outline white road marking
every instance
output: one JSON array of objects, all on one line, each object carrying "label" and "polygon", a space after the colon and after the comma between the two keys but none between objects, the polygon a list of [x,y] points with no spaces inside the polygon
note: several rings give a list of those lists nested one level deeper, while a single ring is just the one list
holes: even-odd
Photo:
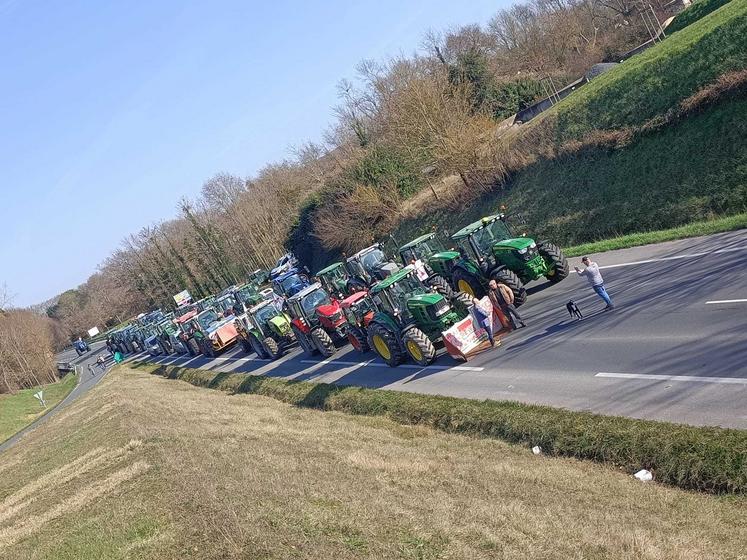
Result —
[{"label": "white road marking", "polygon": [[[421,366],[413,364],[403,364],[397,367],[408,369],[425,370],[447,370],[468,371],[479,372],[484,371],[485,367],[455,366],[438,366],[434,365],[426,366]],[[378,363],[373,360],[362,362],[357,362],[337,360],[301,360],[301,363],[308,364],[313,364],[328,365],[326,364],[365,367],[363,366],[372,365],[382,367],[390,367],[383,363]]]},{"label": "white road marking", "polygon": [[677,381],[707,383],[728,384],[736,384],[747,385],[747,379],[743,378],[716,377],[694,376],[672,375],[648,374],[616,373],[600,372],[595,375],[595,377],[606,378],[632,379],[661,381]]},{"label": "white road marking", "polygon": [[733,299],[731,300],[719,300],[707,301],[704,303],[709,304],[719,304],[740,303],[747,303],[747,299]]},{"label": "white road marking", "polygon": [[719,249],[711,251],[696,253],[649,259],[638,261],[623,263],[601,266],[598,268],[602,269],[606,269],[629,266],[665,261],[675,260],[700,257],[715,254],[747,250],[747,247],[739,247],[735,248]]}]

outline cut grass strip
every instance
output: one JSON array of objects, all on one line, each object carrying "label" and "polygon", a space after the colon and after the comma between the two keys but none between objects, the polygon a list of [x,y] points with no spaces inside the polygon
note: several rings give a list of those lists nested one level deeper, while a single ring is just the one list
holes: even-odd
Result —
[{"label": "cut grass strip", "polygon": [[747,228],[747,212],[731,216],[707,221],[696,222],[682,226],[655,231],[636,233],[564,248],[564,253],[568,256],[578,256],[657,243],[725,232],[743,229]]},{"label": "cut grass strip", "polygon": [[133,367],[169,378],[182,380],[197,386],[216,389],[231,393],[246,393],[267,396],[296,406],[371,416],[383,416],[404,424],[427,426],[447,432],[494,438],[530,446],[539,445],[546,454],[573,457],[607,463],[631,472],[644,468],[654,471],[656,480],[683,488],[718,493],[744,493],[747,489],[747,431],[712,427],[699,427],[586,413],[507,401],[475,400],[317,383],[288,381],[253,375],[212,372],[205,370],[137,363]]},{"label": "cut grass strip", "polygon": [[[19,391],[13,394],[5,395],[0,395],[0,443],[5,441],[38,418],[51,410],[74,389],[78,380],[78,375],[67,375],[59,382],[39,387]],[[47,406],[45,410],[41,405],[33,395],[41,389],[43,394]]]}]

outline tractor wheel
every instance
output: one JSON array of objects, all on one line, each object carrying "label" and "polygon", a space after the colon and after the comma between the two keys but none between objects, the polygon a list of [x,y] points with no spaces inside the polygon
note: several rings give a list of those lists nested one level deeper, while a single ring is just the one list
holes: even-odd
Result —
[{"label": "tractor wheel", "polygon": [[302,332],[299,328],[292,324],[292,330],[299,344],[302,348],[306,354],[310,355],[314,354],[317,350],[312,342],[305,333]]},{"label": "tractor wheel", "polygon": [[267,336],[262,342],[262,345],[265,352],[268,357],[273,360],[276,360],[281,357],[283,353],[283,349],[281,345],[271,337]]},{"label": "tractor wheel", "polygon": [[391,367],[395,367],[403,361],[404,357],[402,351],[394,333],[382,325],[373,323],[368,326],[368,344],[382,359],[386,363]]},{"label": "tractor wheel", "polygon": [[267,358],[265,351],[263,346],[257,337],[254,334],[250,333],[248,335],[251,346],[257,357],[261,359]]},{"label": "tractor wheel", "polygon": [[201,352],[200,348],[197,342],[194,338],[190,338],[187,342],[188,352],[192,356],[198,356]]},{"label": "tractor wheel", "polygon": [[452,299],[454,292],[449,284],[446,279],[438,275],[435,275],[430,277],[427,281],[428,286],[432,288],[439,294],[443,296],[447,299]]},{"label": "tractor wheel", "polygon": [[550,242],[544,241],[538,242],[538,251],[550,269],[546,277],[551,283],[556,283],[566,278],[569,273],[569,266],[566,258],[560,248]]},{"label": "tractor wheel", "polygon": [[211,341],[208,337],[202,340],[203,353],[206,357],[213,358],[217,355],[214,349]]},{"label": "tractor wheel", "polygon": [[452,304],[459,310],[463,311],[465,315],[469,312],[469,308],[473,305],[472,296],[469,295],[463,292],[454,292],[453,295]]},{"label": "tractor wheel", "polygon": [[248,338],[245,338],[241,337],[240,339],[240,343],[243,350],[246,354],[250,354],[253,350],[253,348]]},{"label": "tractor wheel", "polygon": [[327,358],[331,356],[337,351],[333,341],[325,330],[320,327],[316,327],[310,332],[310,337],[316,347],[324,358]]},{"label": "tractor wheel", "polygon": [[351,344],[358,352],[363,353],[367,352],[370,348],[364,331],[360,328],[351,326],[348,330],[347,335],[348,340]]},{"label": "tractor wheel", "polygon": [[419,365],[424,366],[430,365],[436,359],[436,349],[431,341],[420,329],[413,327],[403,334],[403,342],[407,353],[413,361]]},{"label": "tractor wheel", "polygon": [[455,270],[453,276],[454,291],[463,292],[470,296],[474,297],[481,298],[485,295],[485,291],[479,279],[475,276],[460,268]]},{"label": "tractor wheel", "polygon": [[527,294],[523,284],[516,274],[505,268],[495,271],[491,276],[492,279],[509,287],[513,293],[514,297],[514,306],[518,308],[526,302]]}]

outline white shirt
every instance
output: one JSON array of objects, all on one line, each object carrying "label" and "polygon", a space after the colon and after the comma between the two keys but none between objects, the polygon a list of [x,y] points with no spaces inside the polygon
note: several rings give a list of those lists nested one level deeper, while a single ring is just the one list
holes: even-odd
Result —
[{"label": "white shirt", "polygon": [[587,267],[581,271],[577,271],[578,276],[586,276],[591,286],[598,286],[603,284],[604,282],[603,278],[600,272],[598,264],[595,262],[591,261]]}]

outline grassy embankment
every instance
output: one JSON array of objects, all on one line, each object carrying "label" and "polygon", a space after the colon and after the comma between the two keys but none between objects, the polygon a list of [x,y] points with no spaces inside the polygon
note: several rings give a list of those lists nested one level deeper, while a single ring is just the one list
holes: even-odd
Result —
[{"label": "grassy embankment", "polygon": [[479,195],[469,204],[459,207],[429,202],[401,224],[395,235],[398,240],[410,239],[434,224],[453,230],[503,205],[525,217],[529,234],[553,239],[566,246],[602,240],[632,233],[651,232],[747,211],[747,101],[744,84],[705,103],[692,104],[699,91],[717,83],[722,76],[747,68],[747,3],[732,1],[669,37],[665,41],[602,75],[512,135],[511,143],[543,144],[545,153],[511,177],[505,188]]},{"label": "grassy embankment", "polygon": [[628,474],[586,461],[533,455],[529,449],[488,438],[471,438],[417,426],[407,426],[380,416],[350,415],[291,406],[263,396],[211,391],[120,367],[82,399],[28,437],[23,446],[4,453],[0,467],[0,557],[9,560],[35,558],[39,560],[233,558],[378,558],[427,559],[535,558],[656,559],[662,558],[739,559],[747,536],[747,503],[744,496],[715,496],[638,482]]},{"label": "grassy embankment", "polygon": [[[78,375],[68,375],[58,382],[36,388],[21,390],[16,393],[7,395],[0,395],[0,444],[44,414],[53,408],[75,388],[78,380]],[[48,407],[44,410],[40,403],[33,395],[41,389],[43,391],[43,395]]]}]

